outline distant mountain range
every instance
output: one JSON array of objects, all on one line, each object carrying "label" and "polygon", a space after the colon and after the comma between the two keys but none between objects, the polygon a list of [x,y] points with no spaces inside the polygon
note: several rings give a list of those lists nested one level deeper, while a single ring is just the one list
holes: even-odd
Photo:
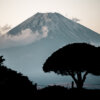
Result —
[{"label": "distant mountain range", "polygon": [[[30,79],[34,81],[42,84],[46,83],[48,84],[58,82],[66,82],[66,80],[70,81],[72,79],[59,76],[58,76],[53,73],[49,74],[43,72],[42,68],[43,64],[45,61],[53,52],[66,45],[66,44],[78,42],[83,42],[91,44],[98,46],[100,46],[100,35],[97,33],[67,18],[58,13],[37,13],[14,28],[10,30],[7,34],[10,39],[10,40],[6,42],[10,44],[10,43],[14,45],[9,46],[7,46],[7,48],[0,49],[0,54],[5,55],[3,56],[7,59],[6,60],[5,64],[9,67],[16,70],[21,72],[26,75],[28,75]],[[100,78],[98,81],[100,82]],[[95,81],[90,80],[93,82]]]}]

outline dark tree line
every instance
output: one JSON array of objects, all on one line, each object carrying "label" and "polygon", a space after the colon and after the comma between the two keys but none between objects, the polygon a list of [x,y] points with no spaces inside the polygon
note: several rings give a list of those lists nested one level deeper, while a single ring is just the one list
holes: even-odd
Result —
[{"label": "dark tree line", "polygon": [[90,73],[94,75],[100,75],[100,63],[99,59],[100,55],[100,49],[99,47],[95,47],[95,46],[84,43],[76,43],[72,44],[69,44],[53,53],[46,61],[44,64],[43,69],[46,72],[54,71],[55,73],[63,75],[70,75],[73,79],[76,84],[77,88],[80,89],[82,88],[84,83],[86,79],[86,76]]},{"label": "dark tree line", "polygon": [[3,65],[3,61],[4,61],[6,60],[2,57],[4,56],[0,56],[0,96],[4,96],[4,97],[8,96],[11,97],[15,96],[17,99],[17,97],[21,97],[26,98],[26,97],[30,98],[34,96],[37,90],[37,88],[35,84],[32,84],[32,83],[28,78],[27,76],[23,76],[21,73],[17,73],[16,71],[10,69]]}]

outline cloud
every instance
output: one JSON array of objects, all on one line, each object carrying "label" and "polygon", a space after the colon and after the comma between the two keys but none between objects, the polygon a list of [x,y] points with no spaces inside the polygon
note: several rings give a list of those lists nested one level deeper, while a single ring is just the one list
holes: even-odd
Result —
[{"label": "cloud", "polygon": [[3,35],[7,33],[11,28],[11,26],[7,24],[2,27],[0,25],[0,35]]},{"label": "cloud", "polygon": [[72,18],[72,21],[77,22],[79,22],[81,20],[77,18]]},{"label": "cloud", "polygon": [[23,30],[17,35],[11,35],[5,34],[0,36],[0,49],[3,48],[14,47],[18,46],[25,45],[32,43],[43,38],[46,38],[48,35],[48,27],[46,26],[44,26],[41,28],[42,34],[41,33],[40,34],[38,30],[34,32],[30,29],[28,28],[24,30]]},{"label": "cloud", "polygon": [[42,29],[42,33],[43,33],[42,37],[44,38],[48,36],[48,28],[45,26],[43,26]]}]

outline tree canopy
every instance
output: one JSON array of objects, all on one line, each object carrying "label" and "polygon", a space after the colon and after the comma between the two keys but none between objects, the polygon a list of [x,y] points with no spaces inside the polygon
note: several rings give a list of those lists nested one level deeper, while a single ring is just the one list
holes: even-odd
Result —
[{"label": "tree canopy", "polygon": [[[82,88],[84,82],[88,73],[90,73],[96,75],[100,75],[100,63],[99,59],[100,55],[99,50],[100,50],[99,48],[92,45],[91,45],[84,43],[73,43],[75,44],[71,44],[64,46],[66,47],[61,48],[55,52],[48,58],[44,64],[43,69],[46,72],[54,71],[55,73],[63,75],[70,75],[74,80],[78,88]],[[84,72],[84,74],[82,77],[82,73]],[[77,74],[77,78],[76,76]]]}]

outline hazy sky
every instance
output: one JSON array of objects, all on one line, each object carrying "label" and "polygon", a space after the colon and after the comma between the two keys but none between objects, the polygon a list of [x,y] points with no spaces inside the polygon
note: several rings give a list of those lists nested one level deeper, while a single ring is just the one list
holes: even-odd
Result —
[{"label": "hazy sky", "polygon": [[2,26],[6,24],[12,25],[12,27],[16,26],[17,25],[26,19],[38,12],[58,12],[69,18],[71,18],[75,17],[80,19],[80,23],[99,33],[100,33],[100,0],[0,0],[0,26]]}]

